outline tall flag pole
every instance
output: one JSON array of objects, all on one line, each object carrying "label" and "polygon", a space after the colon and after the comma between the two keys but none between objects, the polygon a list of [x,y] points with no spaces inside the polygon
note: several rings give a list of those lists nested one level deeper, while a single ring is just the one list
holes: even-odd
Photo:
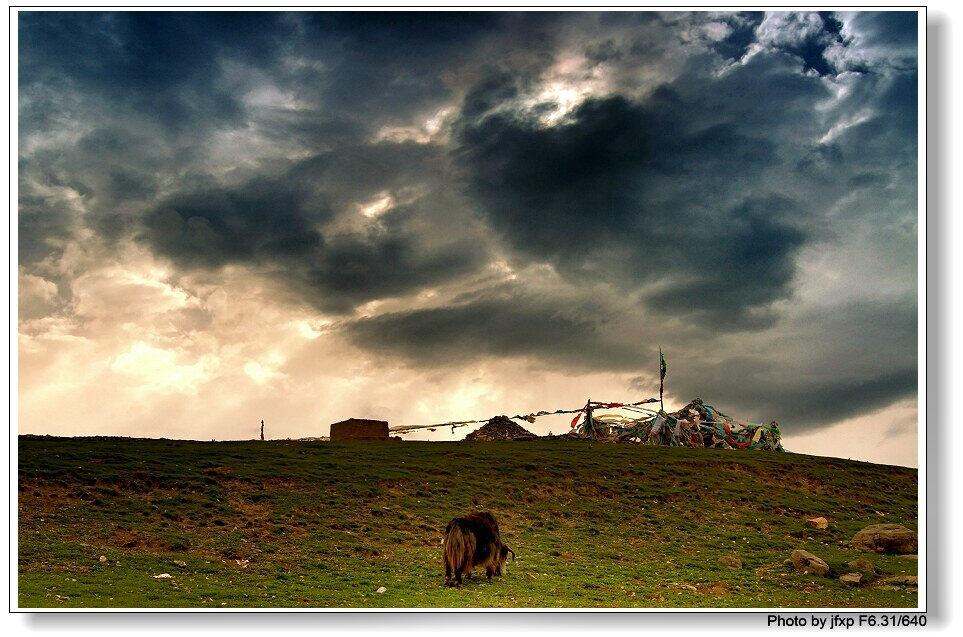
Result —
[{"label": "tall flag pole", "polygon": [[664,379],[666,375],[666,364],[664,356],[660,345],[660,407],[663,412],[664,410],[663,397]]}]

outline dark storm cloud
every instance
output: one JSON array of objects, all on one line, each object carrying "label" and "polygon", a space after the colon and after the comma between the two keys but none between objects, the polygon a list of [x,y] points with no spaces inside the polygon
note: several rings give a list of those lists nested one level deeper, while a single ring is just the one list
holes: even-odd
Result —
[{"label": "dark storm cloud", "polygon": [[801,58],[804,64],[804,70],[814,70],[822,76],[837,72],[836,66],[826,59],[826,50],[834,44],[846,44],[841,34],[842,23],[834,17],[831,12],[820,12],[822,28],[808,33],[801,41],[784,46],[784,50]]},{"label": "dark storm cloud", "polygon": [[915,297],[883,301],[850,302],[827,311],[809,312],[780,334],[747,343],[749,355],[733,352],[722,358],[712,351],[701,357],[684,359],[673,365],[676,372],[669,383],[673,390],[687,397],[710,391],[729,400],[733,410],[754,419],[773,418],[787,424],[790,431],[826,426],[841,419],[872,412],[915,394],[918,380],[917,357],[917,310]]},{"label": "dark storm cloud", "polygon": [[[772,192],[765,178],[782,161],[775,141],[761,136],[752,119],[767,116],[759,105],[736,98],[709,114],[699,108],[706,95],[683,92],[682,87],[695,79],[687,75],[674,86],[662,86],[641,104],[619,97],[585,101],[562,126],[546,127],[530,114],[499,110],[485,115],[498,104],[482,104],[470,93],[459,129],[458,161],[465,168],[468,192],[478,201],[492,226],[516,247],[518,259],[547,260],[572,279],[603,279],[629,291],[656,280],[664,287],[651,299],[655,305],[674,312],[691,311],[695,320],[712,318],[714,308],[725,306],[727,320],[716,327],[738,327],[740,316],[755,324],[748,311],[789,295],[796,251],[805,242],[805,207],[790,195]],[[801,98],[824,94],[808,77],[782,78],[782,90],[766,108],[796,109]],[[706,92],[732,96],[757,74],[773,73],[764,63],[753,63],[708,87]],[[486,82],[485,96],[515,97],[503,77]]]},{"label": "dark storm cloud", "polygon": [[722,17],[722,21],[731,28],[730,33],[723,39],[711,45],[712,49],[722,57],[732,60],[739,60],[744,56],[755,39],[755,29],[761,23],[764,16],[763,12],[742,12]]},{"label": "dark storm cloud", "polygon": [[874,106],[880,110],[876,116],[847,132],[848,140],[854,153],[857,149],[873,157],[894,157],[890,152],[895,145],[901,143],[906,144],[899,156],[915,157],[917,145],[915,137],[918,125],[917,107],[918,103],[918,78],[916,72],[896,76],[882,91]]},{"label": "dark storm cloud", "polygon": [[764,326],[770,322],[771,314],[757,310],[764,308],[776,298],[788,296],[795,271],[793,257],[796,251],[805,241],[804,233],[783,220],[788,213],[795,212],[797,206],[790,200],[774,195],[763,199],[747,200],[727,211],[725,217],[725,232],[706,237],[707,247],[699,252],[699,259],[705,261],[706,267],[692,269],[682,281],[647,297],[649,304],[661,313],[693,313],[693,319],[720,329],[747,326]]},{"label": "dark storm cloud", "polygon": [[[780,333],[759,332],[757,336],[733,343],[716,343],[710,347],[696,345],[679,330],[660,329],[661,317],[648,318],[599,302],[530,294],[521,286],[475,294],[452,305],[387,314],[346,323],[344,327],[353,343],[382,355],[399,357],[420,366],[465,366],[494,357],[527,357],[577,373],[596,371],[632,372],[647,369],[646,361],[657,360],[657,348],[647,345],[660,333],[670,368],[667,384],[668,392],[682,400],[698,397],[716,401],[734,415],[754,421],[776,419],[791,433],[828,426],[839,420],[873,412],[914,394],[917,386],[916,342],[917,330],[915,299],[848,303],[829,311],[810,312],[784,325]],[[657,375],[632,377],[626,389],[648,395],[658,387]]]},{"label": "dark storm cloud", "polygon": [[[69,242],[92,235],[109,249],[134,239],[181,271],[213,273],[234,264],[266,276],[322,313],[349,314],[372,300],[396,299],[395,311],[343,324],[343,334],[360,347],[429,367],[502,356],[638,376],[659,341],[672,351],[673,391],[687,398],[702,392],[744,414],[815,427],[912,395],[915,379],[916,80],[916,14],[392,13],[25,13],[19,14],[20,155],[19,257],[25,273],[61,283],[50,264]],[[796,307],[802,257],[823,251],[856,257],[881,251],[892,261],[894,276],[867,293],[877,300],[828,299],[821,307]],[[501,259],[519,274],[511,288],[477,289]],[[553,85],[587,94],[558,120]],[[411,294],[448,285],[432,308],[411,307]],[[366,217],[364,206],[383,199],[391,205]]]},{"label": "dark storm cloud", "polygon": [[388,314],[349,323],[346,328],[351,340],[362,347],[426,364],[447,365],[463,365],[490,357],[531,357],[539,360],[568,365],[574,370],[599,369],[627,370],[636,368],[645,347],[609,329],[611,320],[589,302],[572,300],[567,304],[560,304],[558,298],[539,296],[514,287],[487,292],[453,305]]},{"label": "dark storm cloud", "polygon": [[[487,12],[468,12],[459,14],[459,20],[453,20],[449,14],[415,13],[348,12],[299,15],[296,21],[303,27],[305,37],[295,49],[330,62],[330,68],[321,68],[312,76],[319,82],[314,85],[319,101],[338,110],[347,109],[373,116],[392,115],[401,118],[407,111],[428,108],[450,93],[440,71],[457,64],[470,54],[473,42],[496,29],[502,18],[500,14]],[[308,77],[300,74],[291,80],[301,83]]]},{"label": "dark storm cloud", "polygon": [[335,242],[322,252],[304,273],[304,282],[298,281],[295,287],[305,292],[320,307],[325,310],[347,312],[359,304],[370,300],[404,295],[432,285],[441,284],[475,271],[483,264],[482,255],[469,243],[456,243],[428,251],[423,249],[416,236],[399,234],[391,235],[375,232],[362,235],[349,237]]},{"label": "dark storm cloud", "polygon": [[851,30],[857,34],[865,51],[863,55],[876,64],[882,62],[888,66],[891,65],[903,70],[916,70],[918,50],[918,15],[914,12],[886,11],[884,12],[861,12],[853,14],[850,25]]},{"label": "dark storm cloud", "polygon": [[[306,196],[296,184],[262,178],[257,178],[237,188],[215,188],[171,197],[145,219],[147,236],[155,250],[187,266],[219,267],[231,263],[272,260],[283,262],[305,256],[322,245],[322,236],[308,221]],[[325,215],[322,202],[314,213],[321,220]]]},{"label": "dark storm cloud", "polygon": [[[204,144],[213,130],[244,126],[245,109],[240,96],[218,82],[224,57],[265,65],[276,48],[278,32],[272,14],[145,12],[23,12],[18,15],[21,177],[26,193],[37,192],[53,209],[66,205],[57,198],[79,196],[84,212],[67,215],[60,227],[68,237],[88,227],[110,241],[132,232],[144,204],[154,198],[161,184],[194,170],[192,164],[205,155]],[[25,265],[59,253],[60,244],[40,241],[20,253]]]},{"label": "dark storm cloud", "polygon": [[18,257],[21,264],[39,262],[49,256],[55,249],[55,245],[65,243],[72,235],[73,219],[75,214],[64,202],[51,200],[43,195],[32,192],[28,185],[22,183],[19,188],[18,211]]},{"label": "dark storm cloud", "polygon": [[[34,90],[70,94],[75,98],[91,98],[102,104],[109,103],[117,115],[117,109],[130,110],[150,118],[165,128],[182,132],[193,131],[202,123],[224,125],[237,124],[243,115],[243,107],[237,97],[214,83],[221,56],[229,56],[262,64],[276,51],[278,40],[284,34],[277,29],[277,15],[268,13],[253,14],[240,12],[196,13],[117,12],[113,13],[77,12],[25,12],[20,14],[19,31],[21,50],[19,63],[26,72],[20,74],[20,90],[29,94]],[[69,115],[70,103],[53,108],[49,102],[41,109],[32,109],[26,114],[32,125],[56,125],[55,118]],[[79,88],[82,94],[72,93]]]},{"label": "dark storm cloud", "polygon": [[144,134],[117,125],[111,125],[93,129],[79,138],[71,148],[46,148],[38,151],[21,163],[21,174],[35,176],[42,186],[72,190],[83,200],[86,210],[84,222],[104,238],[115,239],[131,229],[134,221],[129,208],[139,208],[142,203],[151,200],[158,191],[166,168],[172,159],[169,150]]},{"label": "dark storm cloud", "polygon": [[[554,105],[523,110],[517,106],[528,80],[503,72],[485,77],[467,96],[457,125],[454,155],[463,172],[467,192],[478,203],[486,221],[512,249],[515,264],[549,262],[574,285],[603,281],[627,293],[644,289],[635,314],[647,333],[659,333],[655,323],[667,321],[677,333],[668,335],[682,380],[677,386],[682,397],[708,391],[732,401],[733,408],[756,417],[775,417],[799,426],[820,427],[912,395],[915,387],[915,305],[903,300],[839,307],[787,322],[772,303],[792,297],[800,249],[835,232],[826,214],[851,184],[871,187],[883,178],[869,169],[902,175],[915,157],[915,74],[869,78],[852,93],[852,113],[868,112],[829,142],[813,143],[819,126],[815,105],[832,96],[819,76],[839,71],[827,58],[830,47],[847,47],[837,17],[821,14],[817,31],[764,51],[723,75],[710,76],[697,66],[638,101],[619,96],[585,101],[559,125],[547,126],[538,119]],[[579,321],[555,320],[565,305],[542,299],[537,310],[520,300],[497,297],[474,300],[465,305],[408,312],[367,320],[349,328],[356,343],[431,364],[438,352],[459,360],[504,355],[510,351],[549,360],[561,357],[579,369],[617,369],[637,365],[640,351],[626,346],[624,358],[599,356],[598,330],[617,343],[626,338],[624,320],[587,330]],[[715,50],[729,60],[743,57],[752,43],[759,16],[745,16]],[[758,334],[780,334],[803,326],[805,337],[744,356],[740,350]],[[688,326],[702,326],[701,339],[725,331],[744,331],[746,336],[706,352],[692,345]],[[621,50],[607,42],[586,50],[594,62],[619,61]],[[581,308],[580,320],[592,321],[612,316],[602,303]],[[547,342],[518,326],[547,325]],[[867,203],[883,194],[878,187],[862,194]],[[503,330],[526,338],[492,338]],[[566,342],[565,353],[552,348],[550,342]],[[793,177],[793,172],[802,173],[819,187]],[[493,331],[477,330],[475,315]]]},{"label": "dark storm cloud", "polygon": [[[450,202],[438,183],[424,175],[425,165],[437,160],[438,150],[429,145],[381,143],[362,147],[348,147],[299,161],[275,177],[260,176],[233,186],[209,186],[170,195],[145,216],[140,237],[157,252],[185,268],[217,268],[232,264],[250,265],[275,276],[318,308],[332,312],[349,312],[355,305],[375,299],[407,294],[423,287],[448,281],[477,269],[484,262],[485,250],[468,235],[436,238],[431,229],[442,226]],[[320,227],[342,216],[359,216],[350,205],[381,192],[398,192],[414,184],[426,189],[413,202],[394,206],[376,220],[349,231],[324,233]]]},{"label": "dark storm cloud", "polygon": [[331,112],[340,113],[371,131],[381,125],[408,121],[414,117],[427,118],[454,95],[464,75],[474,76],[478,60],[524,50],[511,61],[516,72],[526,67],[539,68],[551,62],[551,49],[554,36],[552,25],[566,18],[564,14],[536,13],[460,12],[456,14],[427,12],[321,12],[288,14],[279,20],[293,31],[284,46],[289,60],[296,63],[294,68],[289,64],[273,69],[278,86],[295,92],[303,99]]},{"label": "dark storm cloud", "polygon": [[[22,164],[24,183],[21,262],[32,263],[58,252],[58,246],[85,226],[110,241],[133,235],[184,269],[217,268],[231,264],[247,264],[274,275],[320,309],[341,312],[374,298],[408,293],[423,285],[446,281],[478,266],[484,252],[470,237],[435,238],[425,228],[459,222],[444,209],[458,204],[442,191],[438,149],[411,143],[367,143],[373,133],[386,122],[406,123],[405,114],[437,106],[450,92],[441,75],[457,56],[466,56],[466,44],[485,35],[506,18],[500,14],[473,14],[456,21],[439,14],[292,14],[230,13],[86,13],[26,14],[21,21],[21,129],[26,139],[82,124],[86,130],[72,141],[27,153]],[[257,166],[250,177],[212,175],[210,153],[220,132],[258,132],[267,140],[315,151],[308,159]],[[354,213],[352,206],[383,191],[396,193],[416,189],[416,200],[386,214],[375,227],[325,236],[319,226]],[[291,92],[302,103],[298,109],[257,110],[243,96],[266,83]],[[84,203],[85,215],[74,214],[60,197],[71,191]]]}]

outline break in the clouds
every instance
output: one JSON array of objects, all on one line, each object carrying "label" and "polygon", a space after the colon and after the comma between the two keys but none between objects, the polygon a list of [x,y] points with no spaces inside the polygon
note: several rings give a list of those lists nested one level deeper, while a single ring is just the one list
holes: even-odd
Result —
[{"label": "break in the clouds", "polygon": [[[917,14],[912,12],[472,13],[20,12],[18,18],[20,430],[244,438],[238,427],[264,417],[287,436],[319,435],[330,422],[349,415],[387,417],[395,424],[465,418],[581,404],[588,397],[621,400],[652,392],[657,347],[668,352],[670,399],[678,403],[699,395],[748,418],[777,420],[801,441],[878,416],[881,435],[894,436],[887,414],[904,414],[917,394]],[[882,458],[912,465],[916,453]]]}]

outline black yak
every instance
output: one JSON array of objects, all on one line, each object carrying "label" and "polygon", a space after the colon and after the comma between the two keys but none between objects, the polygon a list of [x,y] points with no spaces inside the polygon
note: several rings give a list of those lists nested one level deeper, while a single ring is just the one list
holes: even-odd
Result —
[{"label": "black yak", "polygon": [[504,575],[508,553],[515,559],[515,552],[502,543],[497,523],[493,515],[487,511],[453,519],[447,526],[445,532],[443,557],[445,566],[445,584],[451,586],[461,586],[463,577],[470,578],[472,569],[477,566],[484,566],[487,578],[491,579],[493,575]]}]

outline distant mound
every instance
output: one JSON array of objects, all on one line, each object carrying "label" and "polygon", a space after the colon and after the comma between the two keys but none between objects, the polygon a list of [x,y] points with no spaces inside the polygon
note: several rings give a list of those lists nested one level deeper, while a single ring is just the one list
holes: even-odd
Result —
[{"label": "distant mound", "polygon": [[477,430],[468,434],[464,440],[471,441],[522,440],[533,440],[538,437],[504,415],[494,417],[483,426]]}]

